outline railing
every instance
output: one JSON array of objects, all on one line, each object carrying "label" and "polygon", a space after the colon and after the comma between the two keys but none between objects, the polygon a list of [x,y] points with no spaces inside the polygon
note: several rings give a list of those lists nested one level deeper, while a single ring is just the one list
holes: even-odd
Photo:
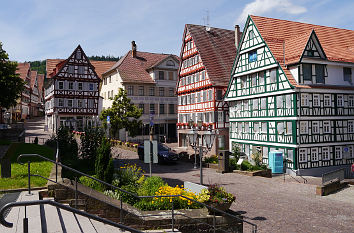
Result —
[{"label": "railing", "polygon": [[[283,164],[284,170],[284,183],[285,181],[286,170],[289,170],[296,174],[296,177],[298,177],[302,178],[304,184],[308,183],[308,180],[302,176],[298,174],[298,171],[294,170],[291,168],[287,166],[288,160],[284,160],[284,166]],[[299,181],[294,177],[290,174],[288,175],[295,180],[300,183],[300,181]]]},{"label": "railing", "polygon": [[26,208],[27,206],[40,205],[45,204],[57,207],[58,208],[63,209],[70,212],[95,220],[127,231],[137,233],[142,233],[142,231],[117,223],[114,222],[107,219],[102,218],[74,208],[59,203],[54,201],[46,200],[38,200],[34,201],[14,202],[6,204],[0,211],[0,223],[6,227],[11,228],[13,227],[13,223],[11,223],[6,221],[4,216],[7,209],[14,207],[24,206],[25,208],[25,215],[23,221],[24,224],[23,227],[25,233],[28,233],[28,221]]},{"label": "railing", "polygon": [[[23,157],[38,157],[53,163],[71,171],[81,175],[81,176],[85,176],[111,188],[132,196],[138,199],[143,198],[172,198],[171,203],[171,222],[172,232],[174,229],[175,215],[181,215],[188,218],[192,218],[186,215],[179,213],[174,213],[174,201],[173,199],[177,197],[181,197],[186,199],[192,202],[196,203],[213,211],[213,225],[203,222],[203,224],[213,227],[214,231],[219,230],[226,232],[228,232],[224,230],[216,227],[216,213],[233,218],[234,219],[250,225],[253,233],[257,233],[257,225],[248,221],[238,217],[226,212],[200,202],[196,200],[190,198],[183,195],[175,195],[153,196],[139,196],[135,194],[103,181],[89,175],[67,166],[63,164],[52,160],[40,155],[36,154],[22,154],[17,157],[17,162],[21,164],[20,159]],[[55,183],[58,183],[51,180],[41,176],[37,175],[30,175],[30,161],[27,161],[28,167],[28,193],[31,194],[30,177],[33,176],[37,176],[46,179]],[[121,197],[120,202],[120,222],[123,223],[123,214],[122,216],[123,208],[123,202]],[[77,181],[75,178],[75,203],[77,203]],[[152,215],[142,216],[140,217],[147,217]],[[56,181],[57,179],[57,171],[56,173]]]},{"label": "railing", "polygon": [[25,142],[28,143],[34,143],[36,138],[38,138],[38,144],[42,145],[46,144],[45,143],[48,139],[49,138],[45,138],[34,136],[25,136]]},{"label": "railing", "polygon": [[344,180],[345,173],[345,169],[344,168],[340,168],[342,169],[339,169],[329,172],[322,174],[322,184],[329,182],[331,182],[337,179],[340,181]]}]

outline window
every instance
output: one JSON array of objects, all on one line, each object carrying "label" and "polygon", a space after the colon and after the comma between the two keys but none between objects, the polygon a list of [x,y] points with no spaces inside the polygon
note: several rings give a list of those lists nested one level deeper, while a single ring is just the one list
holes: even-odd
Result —
[{"label": "window", "polygon": [[140,110],[141,108],[143,114],[144,112],[144,103],[140,103],[138,107],[139,107]]},{"label": "window", "polygon": [[197,95],[197,103],[200,103],[201,101],[201,92],[198,92]]},{"label": "window", "polygon": [[175,105],[173,104],[169,104],[169,114],[175,114]]},{"label": "window", "polygon": [[320,96],[318,94],[314,94],[313,97],[313,106],[316,107],[314,106],[319,107],[320,105]]},{"label": "window", "polygon": [[323,65],[316,64],[315,66],[316,78],[316,83],[325,83],[325,76],[324,69],[325,71],[325,66]]},{"label": "window", "polygon": [[68,68],[68,72],[71,74],[75,73],[74,72],[74,66],[73,65],[69,65]]},{"label": "window", "polygon": [[60,81],[59,81],[58,85],[59,89],[64,89],[64,82]]},{"label": "window", "polygon": [[113,90],[111,90],[111,98],[113,98],[114,97],[113,92]]},{"label": "window", "polygon": [[155,104],[150,104],[150,114],[155,114]]},{"label": "window", "polygon": [[63,107],[64,105],[64,100],[63,99],[59,99],[58,107],[59,105],[59,107]]},{"label": "window", "polygon": [[351,68],[344,67],[343,70],[343,75],[344,81],[346,81],[350,83],[351,85],[352,83],[352,79],[351,75],[352,77],[352,72]]},{"label": "window", "polygon": [[139,86],[138,91],[138,95],[140,96],[144,96],[144,86]]},{"label": "window", "polygon": [[312,134],[318,134],[319,132],[319,122],[317,121],[313,121],[312,124]]},{"label": "window", "polygon": [[217,90],[216,95],[217,100],[222,100],[223,99],[223,95],[222,90]]},{"label": "window", "polygon": [[79,74],[84,74],[84,66],[79,66],[78,69]]},{"label": "window", "polygon": [[159,96],[164,96],[164,87],[159,87]]},{"label": "window", "polygon": [[76,54],[76,59],[81,59],[81,51],[79,49]]},{"label": "window", "polygon": [[344,105],[343,95],[337,95],[337,107],[343,107]]},{"label": "window", "polygon": [[262,122],[261,125],[261,132],[263,133],[267,133],[267,122]]},{"label": "window", "polygon": [[270,72],[270,81],[271,83],[275,83],[276,81],[276,69],[271,69]]},{"label": "window", "polygon": [[286,132],[285,130],[286,135],[291,135],[292,133],[292,122],[286,122]]},{"label": "window", "polygon": [[309,106],[309,98],[308,94],[303,94],[302,92],[301,97],[301,105],[304,106]]},{"label": "window", "polygon": [[191,102],[191,96],[189,95],[187,95],[187,104],[190,104]]},{"label": "window", "polygon": [[354,121],[353,120],[349,120],[348,123],[348,133],[354,133]]},{"label": "window", "polygon": [[195,76],[195,82],[199,82],[199,79],[200,73],[197,73]]},{"label": "window", "polygon": [[208,122],[206,123],[210,122],[210,115],[207,111],[207,113],[205,113],[205,122]]},{"label": "window", "polygon": [[78,84],[78,90],[82,90],[83,88],[83,84],[84,83],[80,82]]},{"label": "window", "polygon": [[169,78],[169,80],[174,80],[174,73],[172,72],[168,72]]},{"label": "window", "polygon": [[67,105],[68,107],[72,107],[73,105],[73,101],[74,100],[71,99],[67,100]]},{"label": "window", "polygon": [[257,74],[252,74],[251,76],[252,82],[252,86],[257,86]]},{"label": "window", "polygon": [[322,150],[322,160],[329,160],[330,159],[329,152],[329,147],[323,147]]},{"label": "window", "polygon": [[348,107],[354,107],[354,96],[353,95],[349,95],[348,98]]},{"label": "window", "polygon": [[105,77],[104,80],[104,85],[107,85],[107,77]]},{"label": "window", "polygon": [[78,99],[78,108],[82,108],[83,106],[83,100],[82,99]]},{"label": "window", "polygon": [[312,64],[302,64],[303,70],[303,80],[306,81],[312,81]]},{"label": "window", "polygon": [[311,161],[318,161],[318,148],[311,148]]},{"label": "window", "polygon": [[191,104],[194,104],[195,102],[195,93],[192,93],[191,96]]},{"label": "window", "polygon": [[92,99],[88,99],[88,108],[93,108],[94,106],[94,100]]},{"label": "window", "polygon": [[340,146],[336,146],[335,149],[335,159],[342,159],[342,150]]},{"label": "window", "polygon": [[278,134],[284,134],[284,122],[278,122],[277,124],[277,128]]},{"label": "window", "polygon": [[308,122],[306,121],[300,121],[300,134],[307,134],[308,132]]},{"label": "window", "polygon": [[253,31],[252,29],[249,33],[249,40],[252,40],[255,36],[254,32]]},{"label": "window", "polygon": [[306,149],[299,149],[299,162],[307,162],[307,156]]},{"label": "window", "polygon": [[255,50],[256,51],[252,51],[248,53],[248,57],[249,63],[257,61],[257,51]]},{"label": "window", "polygon": [[255,122],[253,126],[254,132],[254,133],[258,134],[259,132],[259,123],[257,123]]},{"label": "window", "polygon": [[128,88],[127,95],[132,96],[134,95],[134,90],[133,86],[128,86]]},{"label": "window", "polygon": [[149,96],[154,96],[155,94],[155,88],[154,87],[150,87],[149,90]]},{"label": "window", "polygon": [[257,99],[253,99],[252,106],[253,104],[253,110],[258,110],[258,103],[259,99],[255,98]]},{"label": "window", "polygon": [[165,105],[164,104],[160,104],[159,107],[159,114],[165,114]]},{"label": "window", "polygon": [[164,80],[164,71],[159,71],[159,80]]},{"label": "window", "polygon": [[201,80],[205,80],[205,71],[202,71],[201,74],[202,78],[201,76]]},{"label": "window", "polygon": [[207,91],[203,91],[203,102],[206,102],[207,100]]},{"label": "window", "polygon": [[91,83],[89,85],[89,90],[92,91],[94,90],[94,85],[95,84]]},{"label": "window", "polygon": [[174,88],[169,88],[169,95],[170,97],[174,96]]},{"label": "window", "polygon": [[323,121],[323,133],[331,133],[331,130],[330,121]]},{"label": "window", "polygon": [[331,107],[331,95],[325,94],[324,97],[324,107]]}]

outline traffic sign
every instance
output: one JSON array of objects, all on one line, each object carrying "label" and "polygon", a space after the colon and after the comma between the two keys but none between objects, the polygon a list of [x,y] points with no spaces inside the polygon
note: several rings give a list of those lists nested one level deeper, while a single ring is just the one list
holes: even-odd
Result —
[{"label": "traffic sign", "polygon": [[[150,145],[151,145],[149,140],[145,140],[144,143],[144,163],[150,163]],[[157,141],[152,141],[153,151],[153,156],[152,154],[153,159],[152,162],[154,163],[158,163],[158,154],[157,145]]]}]

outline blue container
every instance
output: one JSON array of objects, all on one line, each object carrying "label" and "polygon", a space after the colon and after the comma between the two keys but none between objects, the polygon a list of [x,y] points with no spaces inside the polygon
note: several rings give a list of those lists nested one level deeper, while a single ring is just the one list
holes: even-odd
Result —
[{"label": "blue container", "polygon": [[271,169],[273,174],[274,173],[283,173],[283,153],[279,151],[272,151],[270,152],[269,153],[269,166]]}]

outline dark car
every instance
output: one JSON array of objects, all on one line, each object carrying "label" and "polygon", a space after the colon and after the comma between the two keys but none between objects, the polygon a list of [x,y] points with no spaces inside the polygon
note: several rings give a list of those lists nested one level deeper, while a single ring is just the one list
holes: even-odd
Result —
[{"label": "dark car", "polygon": [[[173,162],[179,160],[179,155],[173,150],[169,147],[163,144],[159,143],[158,144],[158,163],[165,162]],[[140,160],[144,160],[144,145],[139,145],[138,148],[138,155]]]}]

